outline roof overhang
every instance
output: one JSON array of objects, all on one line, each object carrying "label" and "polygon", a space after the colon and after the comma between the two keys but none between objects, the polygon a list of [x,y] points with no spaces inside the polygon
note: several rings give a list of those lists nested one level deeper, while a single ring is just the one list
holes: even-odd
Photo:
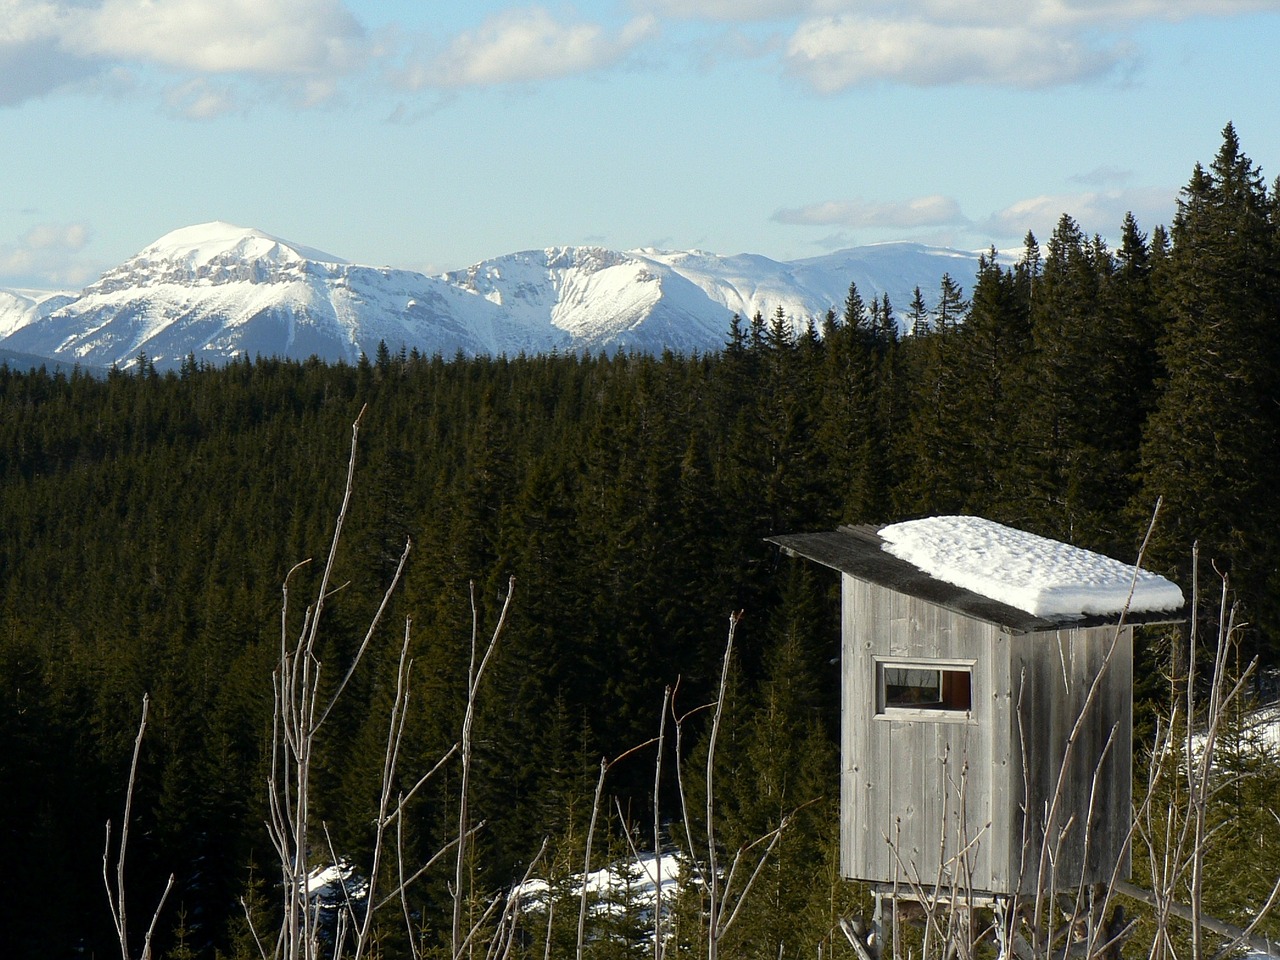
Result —
[{"label": "roof overhang", "polygon": [[908,562],[885,551],[876,526],[856,526],[843,526],[834,531],[780,535],[764,538],[791,555],[803,557],[861,580],[911,596],[977,619],[1004,627],[1012,633],[1033,633],[1064,629],[1124,624],[1141,625],[1176,623],[1186,620],[1185,610],[1136,612],[1120,614],[1041,617],[936,578]]}]

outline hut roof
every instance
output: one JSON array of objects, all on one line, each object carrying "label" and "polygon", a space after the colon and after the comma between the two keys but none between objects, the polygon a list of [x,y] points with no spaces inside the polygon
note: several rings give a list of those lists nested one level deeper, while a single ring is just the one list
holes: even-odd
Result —
[{"label": "hut roof", "polygon": [[1182,592],[1167,579],[1090,551],[974,517],[937,517],[886,526],[842,527],[835,531],[768,537],[787,552],[805,557],[858,578],[1021,633],[1103,624],[1170,622],[1184,619]]}]

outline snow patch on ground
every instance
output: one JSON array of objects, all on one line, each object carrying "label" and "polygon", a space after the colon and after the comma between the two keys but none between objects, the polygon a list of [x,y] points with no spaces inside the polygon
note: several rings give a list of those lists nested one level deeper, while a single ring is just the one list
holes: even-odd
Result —
[{"label": "snow patch on ground", "polygon": [[1280,757],[1280,704],[1274,704],[1258,710],[1251,714],[1246,724],[1244,737],[1258,752]]},{"label": "snow patch on ground", "polygon": [[948,516],[919,519],[886,526],[879,531],[887,552],[914,565],[934,577],[1041,617],[1120,614],[1126,607],[1133,612],[1153,612],[1179,609],[1184,601],[1180,588],[1164,577],[1081,548],[1011,528],[980,517]]},{"label": "snow patch on ground", "polygon": [[[660,890],[664,916],[678,894],[684,859],[680,854],[670,852],[659,855],[645,853],[636,858],[616,862],[588,874],[585,882],[593,914],[620,914],[628,909],[635,910],[643,918],[651,918],[658,905]],[[512,894],[524,903],[526,909],[543,906],[555,895],[552,886],[546,880],[534,878],[517,885]],[[580,875],[574,875],[566,891],[573,896],[580,896],[583,886]]]},{"label": "snow patch on ground", "polygon": [[[1274,703],[1252,710],[1242,718],[1237,741],[1233,734],[1220,731],[1215,741],[1215,760],[1220,760],[1224,750],[1237,749],[1241,755],[1280,760],[1280,703]],[[1203,755],[1207,740],[1205,732],[1192,733],[1190,748],[1192,757],[1198,761]]]},{"label": "snow patch on ground", "polygon": [[347,859],[342,859],[338,863],[315,868],[310,871],[305,882],[307,895],[313,896],[329,890],[341,891],[341,884],[346,886],[348,895],[357,895],[357,891],[367,891],[367,882]]}]

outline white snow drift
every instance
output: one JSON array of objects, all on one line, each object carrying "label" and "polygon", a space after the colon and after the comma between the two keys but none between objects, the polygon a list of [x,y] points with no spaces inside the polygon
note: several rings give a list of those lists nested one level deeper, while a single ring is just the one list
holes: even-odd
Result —
[{"label": "white snow drift", "polygon": [[1012,528],[979,517],[941,516],[893,524],[879,530],[886,552],[909,562],[937,578],[1038,616],[1109,615],[1128,610],[1136,613],[1175,610],[1184,605],[1180,587],[1161,576],[1084,549]]}]

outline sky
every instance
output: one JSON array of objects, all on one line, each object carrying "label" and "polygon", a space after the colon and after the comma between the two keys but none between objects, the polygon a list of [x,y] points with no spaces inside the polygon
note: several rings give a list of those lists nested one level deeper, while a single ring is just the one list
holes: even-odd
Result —
[{"label": "sky", "polygon": [[1016,252],[1029,229],[1043,242],[1064,213],[1113,243],[1127,210],[1145,232],[1168,221],[1196,163],[1211,163],[1227,122],[1270,183],[1280,166],[1280,0],[586,0],[532,4],[488,0],[0,0],[0,288],[78,289],[171,230],[216,219],[254,228],[357,262],[436,273],[513,252],[559,245],[755,253],[786,261],[891,239]]}]

